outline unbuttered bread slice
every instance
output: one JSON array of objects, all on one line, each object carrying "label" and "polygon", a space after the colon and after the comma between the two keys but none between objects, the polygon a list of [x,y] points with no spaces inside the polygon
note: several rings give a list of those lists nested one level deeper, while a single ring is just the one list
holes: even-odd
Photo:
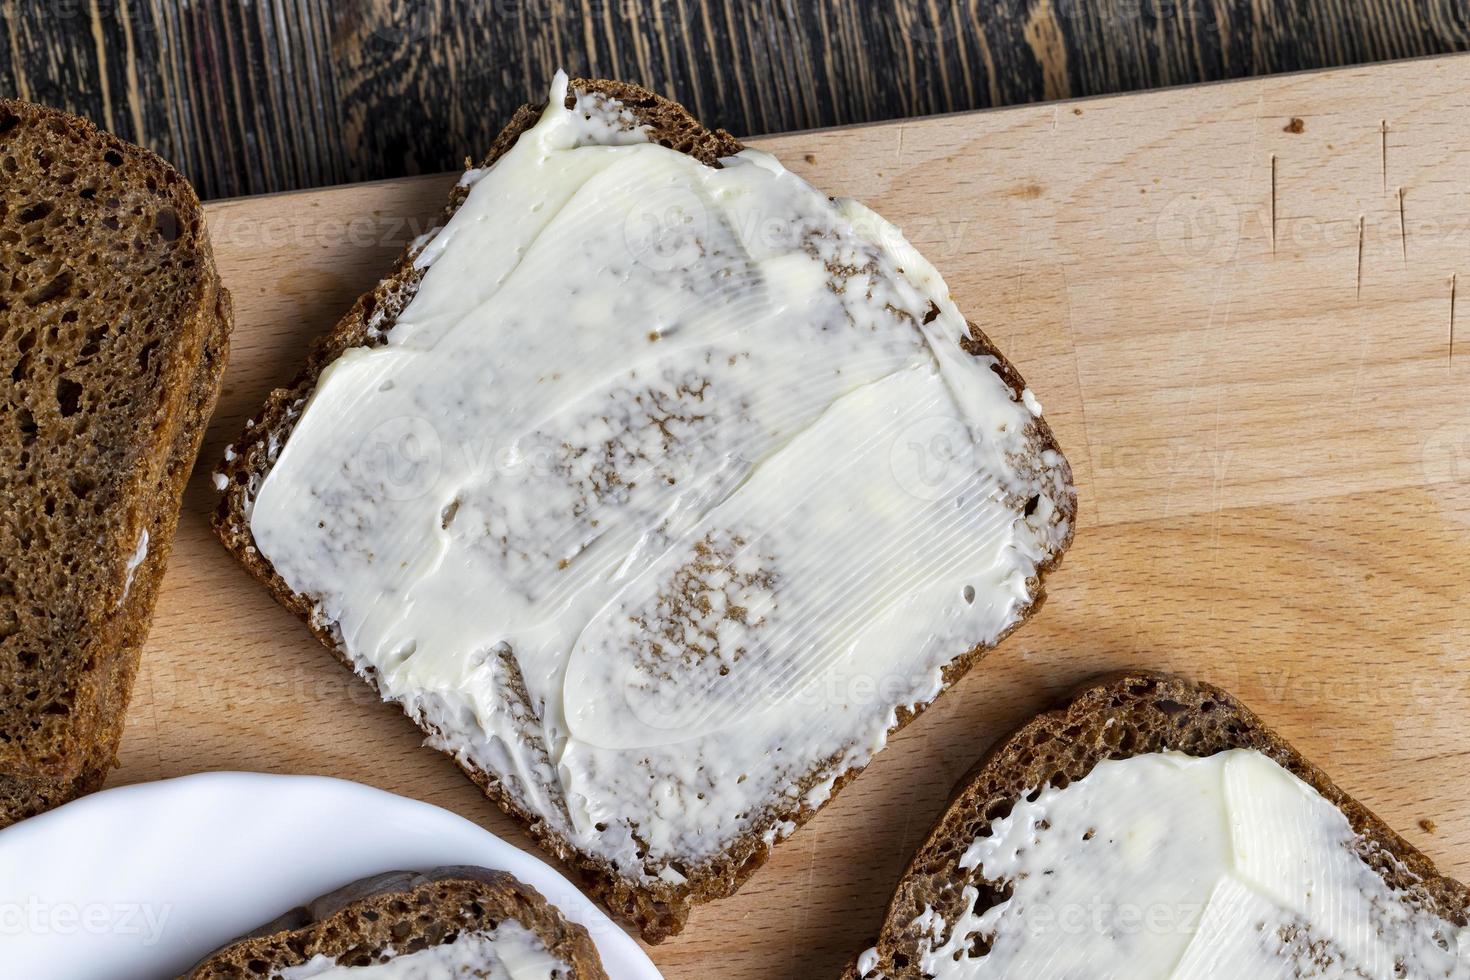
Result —
[{"label": "unbuttered bread slice", "polygon": [[[394,963],[408,976],[506,976],[506,963],[519,964],[508,976],[542,976],[557,980],[607,980],[599,955],[585,928],[568,920],[533,889],[504,872],[472,867],[445,867],[426,873],[392,872],[356,882],[293,911],[217,951],[187,972],[181,980],[273,980],[312,976],[337,967],[351,969]],[[473,972],[422,962],[423,954],[458,944],[473,943],[475,948],[462,951]],[[508,943],[515,943],[515,958],[498,956]]]},{"label": "unbuttered bread slice", "polygon": [[[379,346],[413,297],[424,273],[412,264],[418,248],[409,248],[392,276],[362,298],[331,332],[317,342],[303,371],[288,388],[276,390],[227,454],[216,480],[223,494],[215,518],[215,529],[226,546],[349,667],[354,667],[332,623],[320,614],[309,597],[294,593],[256,546],[250,525],[253,500],[297,422],[324,369],[349,348]],[[692,904],[729,895],[765,861],[778,835],[763,831],[747,834],[714,859],[641,882],[622,876],[606,861],[578,850],[533,813],[494,774],[483,771],[460,752],[455,761],[499,805],[525,825],[544,847],[577,869],[586,887],[617,913],[637,924],[646,940],[656,942],[682,930]],[[681,107],[637,86],[607,81],[573,80],[566,104],[572,106],[579,91],[615,101],[636,123],[648,127],[649,140],[689,155],[711,168],[743,147],[726,132],[706,130]],[[1038,408],[1025,465],[1044,471],[1051,487],[1046,505],[1061,531],[1028,582],[1022,621],[1042,602],[1042,577],[1058,562],[1069,541],[1076,503],[1069,471]],[[812,772],[790,798],[771,801],[768,826],[781,825],[781,838],[809,819],[819,807],[801,802],[812,789],[840,789],[859,771],[855,768],[836,773]],[[962,344],[972,355],[994,357],[995,369],[1015,401],[1021,401],[1025,383],[980,330],[972,325]],[[519,110],[495,142],[481,168],[492,165],[538,122],[542,107],[526,106]],[[948,687],[980,659],[988,647],[959,653],[943,670],[943,685]],[[455,188],[440,225],[447,223],[468,196],[467,181]],[[918,713],[899,708],[894,732]],[[373,670],[360,670],[366,680],[377,685]]]},{"label": "unbuttered bread slice", "polygon": [[82,119],[26,103],[0,99],[0,368],[9,374],[0,403],[0,708],[0,827],[97,788],[113,765],[137,662],[177,519],[180,497],[217,394],[230,324],[229,294],[219,285],[197,197],[182,176],[153,154],[99,131]]},{"label": "unbuttered bread slice", "polygon": [[[844,973],[845,980],[916,980],[927,976],[920,964],[927,947],[937,944],[935,922],[947,929],[963,917],[998,909],[1011,897],[1009,883],[987,879],[979,866],[968,867],[963,858],[972,842],[996,833],[1021,799],[1035,800],[1043,788],[1075,785],[1104,761],[1131,759],[1151,753],[1174,752],[1201,758],[1239,749],[1260,753],[1308,785],[1343,814],[1360,843],[1358,854],[1390,887],[1436,917],[1461,928],[1470,914],[1470,888],[1439,873],[1429,859],[1343,791],[1231,695],[1210,685],[1154,672],[1134,672],[1109,678],[1080,692],[1065,706],[1038,716],[996,745],[956,787],[954,798],[904,872],[886,913],[875,948],[854,959]],[[966,957],[981,957],[989,948],[987,938],[977,935],[955,945],[967,948]],[[1326,968],[1335,962],[1322,942],[1317,953]],[[1087,843],[1080,838],[1074,845],[1080,853]],[[1136,898],[1147,909],[1145,895]]]}]

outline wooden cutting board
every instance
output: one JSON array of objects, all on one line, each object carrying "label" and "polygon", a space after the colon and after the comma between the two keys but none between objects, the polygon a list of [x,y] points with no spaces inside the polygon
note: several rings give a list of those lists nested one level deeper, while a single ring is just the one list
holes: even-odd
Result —
[{"label": "wooden cutting board", "polygon": [[[1226,686],[1451,874],[1470,876],[1470,178],[1470,56],[752,140],[825,191],[859,197],[897,223],[945,275],[961,306],[1015,361],[1039,397],[1074,468],[1082,502],[1078,534],[1039,617],[899,737],[843,795],[785,844],[737,897],[696,911],[685,934],[652,951],[668,978],[829,977],[870,939],[895,881],[958,778],[995,738],[1085,679],[1109,669],[1140,666],[1179,671]],[[190,491],[129,720],[116,784],[221,768],[327,774],[361,781],[452,809],[525,846],[527,840],[392,708],[380,704],[230,560],[208,531],[209,470],[269,388],[292,377],[306,348],[437,214],[452,175],[211,204],[208,215],[223,277],[236,296],[237,323],[223,396]]]}]

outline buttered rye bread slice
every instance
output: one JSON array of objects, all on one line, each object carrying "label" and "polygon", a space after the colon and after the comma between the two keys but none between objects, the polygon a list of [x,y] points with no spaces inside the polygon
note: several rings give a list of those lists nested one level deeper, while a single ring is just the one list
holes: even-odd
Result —
[{"label": "buttered rye bread slice", "polygon": [[587,929],[569,921],[537,892],[505,872],[473,867],[445,867],[425,873],[392,872],[356,882],[293,911],[217,951],[186,973],[180,980],[437,980],[441,978],[484,978],[488,980],[608,980]]},{"label": "buttered rye bread slice", "polygon": [[1108,679],[1082,692],[1064,708],[1040,715],[997,745],[966,779],[899,882],[876,943],[847,969],[846,980],[1127,977],[1148,980],[1332,978],[1382,980],[1470,977],[1470,888],[1437,872],[1433,864],[1221,689],[1169,675],[1141,672]]},{"label": "buttered rye bread slice", "polygon": [[300,379],[274,394],[223,464],[217,528],[226,545],[347,663],[403,709],[493,797],[653,942],[681,929],[692,903],[728,894],[886,743],[887,738],[1030,614],[1072,534],[1076,494],[1036,399],[989,341],[962,317],[939,274],[892,226],[858,202],[825,197],[767,155],[700,126],[679,107],[632,85],[557,78],[547,107],[521,109],[481,166],[459,181],[441,227],[413,246],[396,271],[319,343]]}]

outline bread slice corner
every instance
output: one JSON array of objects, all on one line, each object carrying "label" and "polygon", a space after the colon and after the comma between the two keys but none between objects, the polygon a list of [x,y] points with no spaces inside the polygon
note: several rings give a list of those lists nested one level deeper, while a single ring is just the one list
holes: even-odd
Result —
[{"label": "bread slice corner", "polygon": [[921,943],[928,938],[926,913],[952,923],[964,912],[962,893],[967,884],[979,892],[977,913],[1005,902],[1005,884],[986,880],[978,869],[962,870],[958,864],[970,842],[991,832],[992,825],[1008,815],[1016,802],[1043,787],[1063,787],[1082,779],[1101,762],[1169,751],[1202,758],[1237,748],[1259,752],[1307,784],[1345,815],[1354,833],[1366,843],[1361,855],[1394,891],[1409,893],[1426,910],[1460,927],[1470,915],[1470,887],[1439,873],[1432,861],[1339,787],[1235,698],[1218,687],[1166,673],[1138,670],[1107,675],[1074,694],[1067,703],[1035,717],[994,745],[957,784],[951,801],[909,863],[893,894],[872,949],[848,962],[843,979],[919,980]]}]

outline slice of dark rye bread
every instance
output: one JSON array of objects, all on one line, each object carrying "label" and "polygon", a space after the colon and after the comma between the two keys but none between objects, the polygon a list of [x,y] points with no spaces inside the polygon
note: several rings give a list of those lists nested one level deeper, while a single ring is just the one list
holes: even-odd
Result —
[{"label": "slice of dark rye bread", "polygon": [[[321,372],[347,348],[378,345],[413,297],[422,273],[411,266],[417,250],[408,248],[391,276],[361,298],[332,331],[317,341],[302,372],[287,388],[274,390],[220,465],[221,496],[214,523],[220,539],[281,604],[301,618],[350,670],[352,666],[331,625],[314,616],[310,599],[292,592],[254,545],[249,524],[249,503],[287,439]],[[771,847],[757,830],[736,843],[719,858],[682,871],[686,880],[678,884],[660,880],[648,886],[625,879],[603,861],[578,852],[502,789],[498,779],[460,758],[456,763],[496,803],[523,824],[542,846],[575,869],[586,888],[617,914],[637,925],[646,941],[656,943],[682,930],[693,904],[729,896],[767,860]],[[592,92],[618,101],[648,128],[650,140],[692,156],[710,167],[744,148],[728,132],[705,129],[681,106],[637,86],[614,81],[574,79],[569,87],[568,106],[579,92]],[[1028,583],[1031,599],[1020,622],[1039,609],[1044,597],[1042,579],[1060,560],[1075,525],[1076,498],[1069,471],[1046,421],[1037,418],[1027,460],[1018,461],[1035,469],[1043,451],[1056,453],[1060,489],[1053,503],[1058,521],[1067,521],[1068,537],[1038,568],[1038,574]],[[491,165],[537,122],[545,105],[521,107],[494,142],[481,167]],[[966,350],[997,359],[997,371],[1019,400],[1025,385],[1021,377],[984,334],[971,323]],[[793,800],[772,808],[766,827],[785,820],[800,826],[817,810],[798,802],[805,792],[834,773],[813,772]],[[968,671],[989,648],[978,648],[957,656],[943,671],[946,689]],[[469,192],[457,185],[438,225],[447,223]],[[855,768],[836,775],[833,796],[859,772]],[[905,726],[919,711],[902,710],[893,732]]]},{"label": "slice of dark rye bread", "polygon": [[536,891],[505,872],[473,867],[444,867],[425,873],[391,872],[358,881],[288,913],[213,953],[187,972],[180,980],[261,980],[279,976],[282,970],[303,965],[322,955],[342,966],[366,966],[455,941],[458,936],[492,930],[505,921],[514,921],[533,933],[552,955],[571,969],[562,980],[608,980],[597,951],[585,927],[569,921]]},{"label": "slice of dark rye bread", "polygon": [[220,385],[231,323],[229,295],[219,284],[197,197],[183,177],[156,156],[56,110],[0,99],[0,367],[10,375],[0,402],[0,677],[0,827],[98,788],[115,761],[126,709],[178,515],[180,499]]},{"label": "slice of dark rye bread", "polygon": [[[80,772],[75,777],[40,778],[0,775],[0,828],[100,788],[110,770],[114,767],[132,684],[139,662],[139,653],[152,614],[134,617],[111,664],[99,713],[108,719],[83,758]],[[210,337],[191,388],[187,411],[156,494],[161,503],[179,499],[198,452],[198,444],[213,410],[227,356],[228,331],[223,320]],[[157,547],[151,546],[145,559],[135,570],[127,604],[151,608],[168,559],[179,512],[176,505],[159,507],[148,522],[150,541],[161,542]]]},{"label": "slice of dark rye bread", "polygon": [[[1063,787],[1087,775],[1100,762],[1168,750],[1203,757],[1233,749],[1257,750],[1300,778],[1345,814],[1354,832],[1369,845],[1359,853],[1390,887],[1411,893],[1425,908],[1446,921],[1464,926],[1470,913],[1470,888],[1441,874],[1425,856],[1344,791],[1232,696],[1217,687],[1166,674],[1142,671],[1110,676],[1079,692],[1067,705],[1037,716],[997,744],[958,784],[951,802],[903,874],[881,925],[874,972],[892,980],[916,980],[925,976],[918,968],[919,943],[927,935],[915,922],[928,907],[952,923],[963,913],[962,891],[967,884],[975,886],[982,897],[977,913],[1005,899],[1002,883],[985,880],[979,869],[961,870],[957,864],[971,842],[989,833],[992,823],[1008,815],[1016,801],[1042,786]],[[856,956],[843,974],[845,980],[862,978]]]}]

